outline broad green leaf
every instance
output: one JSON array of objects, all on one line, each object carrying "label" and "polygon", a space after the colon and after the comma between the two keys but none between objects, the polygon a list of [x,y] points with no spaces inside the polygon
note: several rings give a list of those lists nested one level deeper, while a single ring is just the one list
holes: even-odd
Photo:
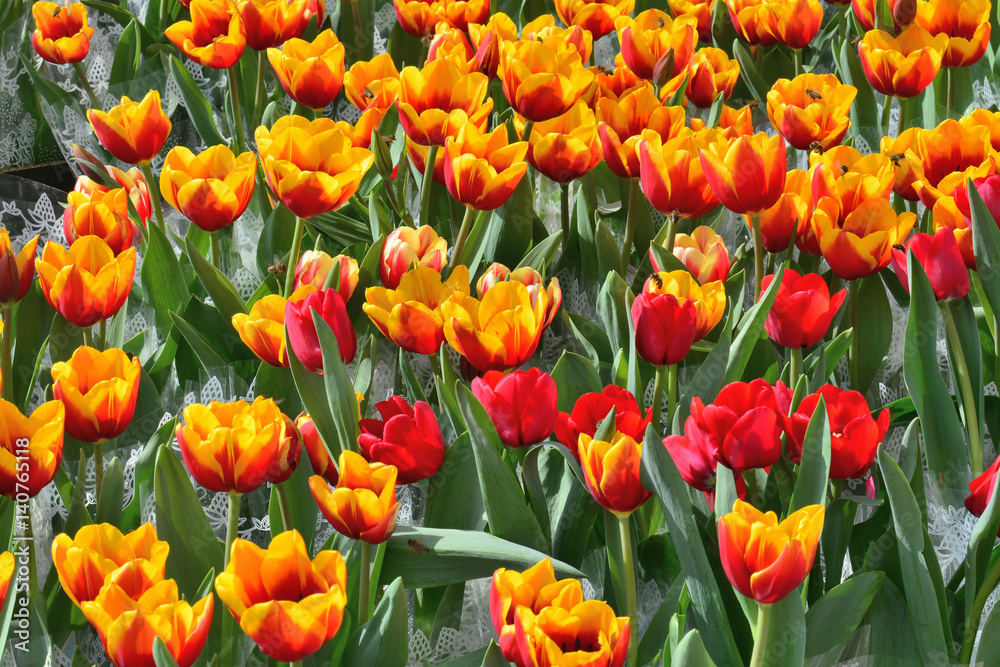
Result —
[{"label": "broad green leaf", "polygon": [[748,87],[754,98],[762,105],[766,105],[767,101],[767,94],[772,87],[765,80],[757,69],[754,58],[747,46],[738,40],[734,40],[732,47],[733,52],[740,65],[743,76],[741,77]]},{"label": "broad green leaf", "polygon": [[157,326],[165,330],[170,326],[172,319],[169,311],[180,312],[190,295],[181,267],[168,239],[157,225],[148,225],[148,241],[140,272],[144,295],[144,301],[154,308]]},{"label": "broad green leaf", "polygon": [[169,59],[169,69],[178,85],[178,89],[185,107],[192,122],[202,139],[209,145],[228,144],[216,126],[211,105],[194,81],[190,73],[181,61],[175,56],[171,55]]},{"label": "broad green leaf", "polygon": [[530,267],[541,272],[544,268],[550,264],[561,243],[563,232],[560,230],[539,243],[526,254],[516,268]]},{"label": "broad green leaf", "polygon": [[477,472],[475,457],[468,434],[463,434],[446,450],[444,459],[439,470],[428,482],[425,515],[425,525],[429,527],[468,530],[481,530],[483,525],[483,515],[484,509]]},{"label": "broad green leaf", "polygon": [[764,331],[764,322],[772,306],[783,276],[784,266],[780,266],[775,273],[775,277],[754,306],[743,315],[740,324],[740,329],[733,343],[724,378],[723,385],[740,380],[754,350]]},{"label": "broad green leaf", "polygon": [[247,309],[236,288],[226,276],[210,262],[204,258],[192,241],[189,238],[185,240],[186,254],[200,281],[222,315],[228,320],[238,313],[246,313]]},{"label": "broad green leaf", "polygon": [[101,494],[97,504],[96,523],[109,523],[113,525],[119,525],[122,511],[122,501],[124,493],[124,474],[122,464],[118,457],[114,457],[106,469],[103,477]]},{"label": "broad green leaf", "polygon": [[561,356],[553,369],[551,376],[555,381],[558,388],[558,409],[565,412],[571,411],[577,400],[584,394],[594,392],[599,393],[604,389],[597,369],[586,359],[567,350]]},{"label": "broad green leaf", "polygon": [[873,150],[880,145],[882,132],[878,116],[878,109],[874,92],[865,74],[856,49],[852,44],[846,42],[840,45],[837,63],[837,67],[840,80],[845,84],[854,86],[858,91],[854,102],[850,108],[850,117],[852,125],[852,131],[863,138]]},{"label": "broad green leaf", "polygon": [[408,659],[408,608],[402,579],[396,577],[386,589],[370,620],[362,626],[349,638],[343,658],[345,665],[363,665],[367,667],[405,667]]},{"label": "broad green leaf", "polygon": [[806,631],[806,657],[818,656],[846,643],[860,624],[879,591],[885,579],[885,574],[880,572],[861,572],[835,587],[809,608],[805,615]]},{"label": "broad green leaf", "polygon": [[859,316],[855,333],[862,343],[859,349],[858,376],[858,386],[852,388],[865,393],[883,364],[891,344],[893,325],[892,311],[885,288],[881,280],[874,276],[870,276],[861,280],[858,292],[859,304]]},{"label": "broad green leaf", "polygon": [[213,347],[211,342],[181,316],[170,310],[169,315],[174,325],[197,356],[202,365],[206,370],[211,369],[226,368],[228,364]]},{"label": "broad green leaf", "polygon": [[510,663],[505,659],[499,646],[495,641],[491,641],[481,664],[481,667],[508,667]]},{"label": "broad green leaf", "polygon": [[825,505],[831,461],[831,436],[825,398],[821,396],[807,427],[802,446],[801,462],[789,510],[789,514],[810,505]]},{"label": "broad green leaf", "polygon": [[108,86],[109,90],[115,97],[119,97],[130,92],[129,88],[139,68],[142,47],[138,22],[134,18],[124,30],[119,38],[109,76]]},{"label": "broad green leaf", "polygon": [[178,667],[178,663],[173,658],[166,645],[161,637],[156,636],[153,645],[153,656],[156,667]]},{"label": "broad green leaf", "polygon": [[[771,605],[770,616],[764,653],[763,665],[769,667],[797,667],[804,664],[807,631],[804,610],[798,589],[793,591],[783,599]],[[755,641],[762,641],[759,635]]]},{"label": "broad green leaf", "polygon": [[731,327],[732,321],[732,316],[724,327],[719,339],[709,354],[699,367],[694,377],[683,390],[676,407],[672,427],[672,434],[683,434],[684,424],[690,413],[691,400],[695,397],[699,397],[707,404],[713,401],[725,384],[726,370],[729,363],[731,347],[732,333]]},{"label": "broad green leaf", "polygon": [[342,449],[357,451],[357,441],[359,433],[357,398],[350,378],[340,355],[338,343],[332,330],[314,309],[312,315],[322,353],[326,393]]},{"label": "broad green leaf", "polygon": [[691,630],[685,634],[671,655],[671,665],[678,667],[715,667],[715,663],[709,655],[698,630]]},{"label": "broad green leaf", "polygon": [[[311,492],[308,481],[313,474],[312,465],[303,451],[298,466],[289,479],[279,484],[272,484],[269,498],[268,509],[272,537],[291,529],[297,530],[303,538],[308,549],[312,550],[312,544],[317,522],[318,508]],[[284,526],[280,509],[279,487],[285,494],[291,517],[292,526]]]}]

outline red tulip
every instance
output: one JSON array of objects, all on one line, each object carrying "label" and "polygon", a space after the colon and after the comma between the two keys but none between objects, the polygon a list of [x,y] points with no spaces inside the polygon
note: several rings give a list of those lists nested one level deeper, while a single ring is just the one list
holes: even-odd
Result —
[{"label": "red tulip", "polygon": [[[973,179],[974,184],[994,220],[1000,225],[1000,174],[994,174]],[[971,220],[971,207],[967,190],[964,184],[954,190],[955,203],[968,222]]]},{"label": "red tulip", "polygon": [[483,405],[497,430],[502,442],[509,447],[527,447],[543,440],[555,429],[557,413],[557,386],[551,376],[535,368],[526,371],[516,370],[508,376],[499,371],[488,371],[483,378],[475,378],[472,382],[472,391]]},{"label": "red tulip", "polygon": [[[710,507],[714,510],[717,465],[719,461],[715,458],[713,444],[694,418],[689,416],[686,421],[684,435],[670,435],[663,442],[684,481],[694,488],[704,492]],[[737,474],[734,479],[738,495],[741,499],[746,497],[746,484],[742,476]]]},{"label": "red tulip", "polygon": [[418,401],[412,406],[401,396],[393,396],[388,400],[374,405],[383,419],[365,419],[360,421],[361,433],[358,440],[362,453],[368,460],[396,466],[399,484],[409,484],[434,476],[443,462],[445,447],[444,439],[434,413],[426,402]]},{"label": "red tulip", "polygon": [[787,447],[789,459],[796,464],[800,462],[807,427],[821,396],[825,399],[831,434],[831,464],[829,476],[833,479],[853,479],[863,477],[870,467],[876,455],[878,446],[883,440],[889,426],[890,415],[888,410],[883,410],[875,419],[863,395],[856,391],[844,390],[828,384],[803,399],[791,416],[786,419]]},{"label": "red tulip", "polygon": [[588,393],[581,396],[574,405],[571,413],[559,412],[556,419],[555,430],[556,438],[579,458],[578,445],[581,432],[590,436],[595,436],[600,421],[607,417],[612,407],[615,407],[616,430],[641,441],[651,420],[650,410],[643,416],[634,395],[627,390],[614,385],[609,385],[600,393]]},{"label": "red tulip", "polygon": [[[995,488],[998,474],[1000,474],[1000,456],[994,462],[984,473],[969,483],[970,494],[965,501],[966,509],[976,517],[981,517],[985,511]],[[1000,530],[997,535],[1000,536]]]},{"label": "red tulip", "polygon": [[330,328],[336,336],[341,358],[345,364],[351,362],[356,354],[357,342],[355,330],[346,310],[344,302],[337,290],[332,288],[314,292],[299,302],[288,302],[285,307],[285,325],[287,329],[289,341],[296,356],[310,372],[323,373],[323,361],[318,336],[312,315],[313,309]]},{"label": "red tulip", "polygon": [[703,338],[722,318],[726,301],[724,285],[720,280],[702,285],[687,270],[677,270],[668,273],[662,272],[654,274],[647,280],[641,293],[637,295],[631,306],[631,312],[634,325],[636,351],[641,358],[654,365],[671,365],[679,363],[687,356],[694,342]]},{"label": "red tulip", "polygon": [[970,278],[952,229],[943,226],[935,235],[923,233],[917,234],[908,241],[905,247],[898,244],[893,246],[891,260],[892,265],[903,287],[910,292],[907,262],[907,251],[911,251],[926,272],[938,301],[961,298],[967,295],[970,289]]},{"label": "red tulip", "polygon": [[[846,290],[842,289],[831,297],[827,284],[820,275],[813,273],[801,275],[792,269],[785,269],[772,309],[765,320],[765,329],[772,341],[787,348],[804,348],[814,345],[825,336],[835,315],[846,298]],[[774,279],[773,275],[764,276],[762,284],[762,296]]]}]

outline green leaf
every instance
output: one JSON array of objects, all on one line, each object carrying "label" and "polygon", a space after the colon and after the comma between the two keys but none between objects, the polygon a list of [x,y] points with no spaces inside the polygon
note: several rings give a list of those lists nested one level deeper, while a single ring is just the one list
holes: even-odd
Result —
[{"label": "green leaf", "polygon": [[140,271],[144,294],[144,300],[154,308],[157,326],[165,330],[169,328],[172,320],[169,311],[180,312],[189,297],[189,290],[178,260],[168,239],[157,225],[149,225],[146,251]]},{"label": "green leaf", "polygon": [[724,379],[723,385],[740,380],[752,355],[754,349],[764,332],[764,322],[771,309],[783,276],[784,268],[783,265],[775,271],[775,277],[756,304],[744,314],[740,323],[740,330],[733,343]]},{"label": "green leaf", "polygon": [[226,276],[210,262],[204,258],[189,237],[185,240],[186,254],[200,281],[222,315],[228,320],[238,313],[248,313],[247,309],[236,288]]},{"label": "green leaf", "polygon": [[873,150],[880,145],[882,134],[874,91],[867,79],[856,49],[850,42],[844,42],[840,47],[837,65],[840,80],[845,84],[854,86],[858,92],[849,112],[853,132],[863,138]]},{"label": "green leaf", "polygon": [[[311,550],[317,522],[318,507],[312,495],[308,482],[313,472],[308,456],[302,456],[296,469],[288,480],[280,484],[272,484],[268,507],[272,538],[281,532],[293,529],[297,530],[303,538],[307,547]],[[292,526],[283,526],[279,500],[279,487],[285,494],[291,517]]]},{"label": "green leaf", "polygon": [[178,664],[171,655],[163,640],[160,636],[156,636],[153,645],[153,656],[156,667],[179,667]]},{"label": "green leaf", "polygon": [[141,40],[139,36],[139,24],[134,18],[124,30],[119,38],[111,68],[108,85],[109,90],[115,97],[119,97],[130,92],[129,87],[139,69],[141,53]]},{"label": "green leaf", "polygon": [[1000,655],[1000,605],[995,605],[987,617],[982,625],[979,643],[976,649],[976,658],[979,658],[972,664],[984,664],[984,658]]},{"label": "green leaf", "polygon": [[671,656],[671,665],[678,667],[715,667],[715,663],[709,655],[698,630],[691,630],[684,635]]},{"label": "green leaf", "polygon": [[357,451],[357,443],[359,432],[357,399],[354,388],[340,355],[338,343],[332,330],[314,309],[312,314],[322,352],[326,392],[340,444],[341,451],[346,450]]},{"label": "green leaf", "polygon": [[[116,3],[108,2],[104,0],[83,0],[83,4],[93,9],[103,12],[107,14],[124,27],[129,25],[136,20],[134,16]],[[149,31],[140,23],[136,21],[136,25],[140,32],[143,42],[148,45],[158,42]]]},{"label": "green leaf", "polygon": [[408,608],[402,579],[396,577],[384,592],[382,599],[375,609],[371,619],[357,630],[348,640],[343,659],[345,665],[363,665],[367,667],[405,667],[408,659]]},{"label": "green leaf", "polygon": [[978,275],[988,303],[993,313],[1000,314],[1000,229],[971,179],[967,185],[971,212],[971,228]]},{"label": "green leaf", "polygon": [[738,40],[734,40],[732,47],[734,54],[740,65],[742,75],[741,79],[746,83],[755,99],[762,105],[766,105],[767,101],[767,93],[770,91],[771,87],[757,69],[754,58],[747,46]]},{"label": "green leaf", "polygon": [[173,311],[169,311],[169,315],[174,325],[194,352],[205,369],[227,368],[228,364],[213,347],[211,343],[191,324]]},{"label": "green leaf", "polygon": [[558,390],[558,409],[565,412],[571,411],[579,397],[587,393],[599,393],[604,389],[598,371],[587,359],[567,350],[563,352],[552,371],[551,376],[555,380]]},{"label": "green leaf", "polygon": [[[670,630],[670,622],[677,610],[685,584],[683,579],[679,578],[672,583],[659,607],[654,614],[640,640],[638,651],[639,665],[648,665],[662,648],[667,640]],[[633,637],[632,642],[637,638]]]},{"label": "green leaf", "polygon": [[673,422],[672,433],[678,434],[683,432],[683,426],[690,413],[691,400],[696,396],[701,397],[704,402],[709,403],[713,401],[725,384],[725,372],[729,362],[731,346],[732,333],[731,329],[732,317],[730,319],[712,350],[699,367],[694,377],[684,389],[676,406]]},{"label": "green leaf", "polygon": [[527,253],[515,269],[519,268],[530,267],[540,272],[551,263],[553,258],[561,243],[563,232],[559,230],[539,243]]},{"label": "green leaf", "polygon": [[831,434],[825,398],[821,396],[807,427],[802,446],[801,462],[788,513],[792,513],[809,505],[825,505],[831,460]]},{"label": "green leaf", "polygon": [[862,316],[858,318],[855,334],[863,342],[859,350],[858,375],[858,386],[851,388],[866,393],[876,375],[883,366],[892,341],[893,321],[892,311],[885,288],[881,280],[873,275],[860,280],[858,292],[858,309]]},{"label": "green leaf", "polygon": [[[807,631],[803,605],[797,589],[778,602],[771,605],[770,614],[764,654],[763,665],[770,667],[797,667],[804,664]],[[756,641],[762,641],[759,636]]]},{"label": "green leaf", "polygon": [[332,410],[331,405],[327,398],[325,381],[322,376],[307,371],[296,356],[288,338],[286,330],[286,349],[290,365],[291,374],[303,406],[312,419],[318,434],[333,461],[337,461],[344,448]]},{"label": "green leaf", "polygon": [[186,68],[176,56],[169,56],[169,69],[178,85],[179,92],[192,122],[201,138],[209,145],[228,144],[216,126],[211,105],[202,93]]},{"label": "green leaf", "polygon": [[974,591],[978,591],[989,566],[1000,523],[1000,496],[997,492],[1000,484],[1000,476],[993,480],[993,487],[989,502],[985,510],[975,524],[971,535],[965,561],[966,573],[965,618],[971,613],[975,597]]},{"label": "green leaf", "polygon": [[885,574],[881,572],[861,572],[835,587],[811,606],[805,616],[806,630],[806,657],[822,655],[846,643],[860,624],[880,590],[885,579]]},{"label": "green leaf", "polygon": [[481,664],[481,667],[508,667],[510,663],[505,659],[499,646],[495,641],[491,641]]},{"label": "green leaf", "polygon": [[44,357],[45,341],[49,339],[49,335],[55,328],[55,320],[61,320],[66,326],[60,330],[70,335],[68,340],[64,340],[63,350],[58,350],[53,344],[51,360],[56,361],[67,359],[82,341],[82,332],[76,327],[70,325],[49,306],[41,292],[40,281],[35,281],[24,297],[15,305],[16,337],[12,359],[12,378],[4,378],[4,382],[11,382],[14,389],[14,404],[23,406],[30,399],[35,383],[32,379],[35,369],[39,367],[39,356]]},{"label": "green leaf", "polygon": [[483,514],[484,508],[478,478],[474,454],[468,434],[463,434],[447,449],[440,469],[428,482],[425,516],[425,525],[429,527],[469,530],[481,530],[483,523]]},{"label": "green leaf", "polygon": [[122,503],[124,492],[124,477],[122,464],[118,457],[114,457],[105,471],[103,479],[101,494],[97,504],[96,523],[109,523],[113,525],[119,525],[122,509]]}]

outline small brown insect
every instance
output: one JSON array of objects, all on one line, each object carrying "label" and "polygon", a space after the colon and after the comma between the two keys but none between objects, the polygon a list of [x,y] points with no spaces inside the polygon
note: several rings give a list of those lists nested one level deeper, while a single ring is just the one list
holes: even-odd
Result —
[{"label": "small brown insect", "polygon": [[810,143],[809,149],[811,152],[815,152],[821,156],[825,151],[821,142],[819,141],[814,141]]},{"label": "small brown insect", "polygon": [[387,146],[391,146],[394,142],[396,137],[395,133],[384,138],[384,140]]},{"label": "small brown insect", "polygon": [[814,100],[822,100],[822,95],[818,92],[812,89],[807,88],[805,91],[810,98]]},{"label": "small brown insect", "polygon": [[849,170],[848,166],[846,165],[841,165],[840,169],[842,174],[847,174]]},{"label": "small brown insect", "polygon": [[276,274],[274,275],[284,274],[287,270],[287,265],[282,263],[279,263],[269,266],[267,270],[269,274]]},{"label": "small brown insect", "polygon": [[901,161],[905,159],[905,153],[896,153],[889,156],[894,165],[898,166]]},{"label": "small brown insect", "polygon": [[661,28],[665,27],[665,22],[663,18],[658,18],[657,21],[659,27]]},{"label": "small brown insect", "polygon": [[428,547],[418,540],[412,538],[407,540],[407,544],[411,552],[415,553],[424,554],[428,553],[430,550]]},{"label": "small brown insect", "polygon": [[62,7],[61,6],[57,6],[54,10],[52,16],[54,18],[58,18],[61,12]]},{"label": "small brown insect", "polygon": [[605,75],[610,76],[614,75],[614,69],[600,64],[597,68],[599,72]]},{"label": "small brown insect", "polygon": [[750,108],[751,109],[756,109],[759,107],[760,103],[756,100],[751,100],[746,106]]},{"label": "small brown insect", "polygon": [[856,37],[850,41],[850,42],[852,46],[856,45],[861,41],[861,37],[859,36],[860,37]]},{"label": "small brown insect", "polygon": [[650,275],[650,279],[657,289],[663,289],[663,281],[659,274],[654,272]]}]

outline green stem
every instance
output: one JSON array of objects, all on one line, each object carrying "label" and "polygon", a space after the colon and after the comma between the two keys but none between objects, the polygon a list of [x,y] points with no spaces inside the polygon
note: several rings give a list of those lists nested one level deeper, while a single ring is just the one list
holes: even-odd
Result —
[{"label": "green stem", "polygon": [[456,241],[452,258],[448,268],[452,270],[461,263],[461,258],[469,234],[471,230],[472,223],[475,216],[475,210],[471,207],[467,206]]},{"label": "green stem", "polygon": [[625,233],[622,251],[622,265],[623,271],[627,273],[631,258],[633,241],[635,230],[638,207],[638,203],[640,196],[639,179],[630,179],[629,196]]},{"label": "green stem", "polygon": [[355,33],[354,37],[355,41],[355,45],[359,52],[362,52],[364,41],[367,35],[371,35],[371,31],[364,31],[362,24],[358,5],[363,0],[355,0],[349,3],[351,10]]},{"label": "green stem", "polygon": [[[224,557],[224,567],[228,566],[230,559],[233,544],[238,534],[241,500],[241,494],[229,491],[228,516]],[[234,625],[235,620],[232,614],[223,612],[222,641],[219,664],[225,666],[232,665],[232,655],[236,642],[235,636],[236,632]]]},{"label": "green stem", "polygon": [[285,482],[275,485],[279,509],[284,531],[288,531],[294,529],[287,489]]},{"label": "green stem", "polygon": [[804,74],[803,58],[803,54],[801,49],[793,49],[794,67],[795,77],[799,76]]},{"label": "green stem", "polygon": [[228,75],[230,92],[233,111],[235,132],[236,136],[237,146],[234,152],[238,154],[244,151],[247,145],[243,123],[241,104],[241,98],[239,90],[238,74],[234,65],[227,70]]},{"label": "green stem", "polygon": [[168,26],[166,25],[168,18],[168,10],[171,4],[170,2],[165,1],[161,0],[159,8],[159,27],[161,32],[165,31]]},{"label": "green stem", "polygon": [[300,660],[288,663],[289,667],[302,667],[304,661]]},{"label": "green stem", "polygon": [[534,122],[530,120],[526,120],[522,130],[521,137],[522,141],[528,142],[533,128]]},{"label": "green stem", "polygon": [[905,129],[905,122],[906,124],[905,112],[906,106],[903,99],[899,99],[899,112],[897,120],[896,133],[897,138]]},{"label": "green stem", "polygon": [[762,238],[762,234],[759,216],[755,215],[751,217],[751,224],[754,242],[755,278],[755,301],[760,299],[762,289],[762,284],[765,272],[764,263],[764,250]]},{"label": "green stem", "polygon": [[570,233],[570,218],[569,183],[560,183],[560,202],[561,226],[563,235],[562,240],[562,250],[564,254],[567,250]]},{"label": "green stem", "polygon": [[[622,516],[618,515],[623,561],[622,565],[626,587],[626,600],[627,612],[630,620],[633,637],[638,638],[637,597],[634,560],[629,519],[628,515]],[[629,641],[627,667],[639,667],[638,656],[639,641]]]},{"label": "green stem", "polygon": [[358,198],[357,196],[352,196],[348,201],[349,205],[365,219],[369,219],[370,213],[369,208],[364,205]]},{"label": "green stem", "polygon": [[796,347],[794,348],[789,348],[789,370],[790,388],[794,392],[800,378],[803,361],[801,348]]},{"label": "green stem", "polygon": [[420,198],[421,204],[419,225],[429,225],[429,216],[430,202],[433,179],[433,171],[439,149],[439,145],[430,145],[426,158],[423,178],[421,183],[420,194]]},{"label": "green stem", "polygon": [[99,501],[101,497],[103,485],[104,473],[103,442],[98,442],[94,444],[95,468],[96,494],[97,501]]},{"label": "green stem", "polygon": [[221,270],[220,259],[219,236],[217,231],[210,232],[210,260],[212,265]]},{"label": "green stem", "polygon": [[754,648],[750,664],[750,667],[762,667],[764,663],[771,611],[771,604],[758,604],[757,622],[755,636]]},{"label": "green stem", "polygon": [[150,197],[153,207],[155,220],[161,231],[166,237],[166,230],[160,198],[159,189],[156,184],[150,165],[148,163],[141,165],[141,169],[146,180]]},{"label": "green stem", "polygon": [[364,625],[369,619],[369,602],[371,547],[367,542],[361,542],[360,576],[359,589],[358,612],[358,626]]},{"label": "green stem", "polygon": [[[36,553],[32,517],[30,503],[29,499],[26,504],[28,505],[22,532],[22,539],[26,545],[28,552],[28,599],[30,600],[37,589],[37,572]],[[12,594],[16,587],[12,587],[9,590]]]},{"label": "green stem", "polygon": [[264,102],[266,101],[265,90],[265,78],[267,63],[265,51],[259,51],[257,55],[257,72],[254,101],[254,118],[256,124],[260,124],[262,120],[264,109]]},{"label": "green stem", "polygon": [[2,350],[0,350],[0,381],[2,381],[2,392],[0,395],[4,400],[10,401],[13,397],[12,356],[13,322],[13,312],[11,307],[5,307],[1,309],[2,311],[3,330],[2,333]]},{"label": "green stem", "polygon": [[847,42],[848,9],[846,6],[840,8],[838,12],[838,22],[839,40],[838,44],[843,44]]},{"label": "green stem", "polygon": [[102,319],[98,325],[98,336],[95,340],[95,342],[100,341],[98,349],[102,351],[107,350],[107,319]]},{"label": "green stem", "polygon": [[1000,558],[993,562],[976,594],[965,628],[959,662],[963,664],[970,664],[976,638],[981,621],[982,612],[988,599],[1000,580]]},{"label": "green stem", "polygon": [[74,62],[73,66],[87,93],[91,104],[91,108],[98,110],[102,109],[100,102],[80,62]]},{"label": "green stem", "polygon": [[668,409],[667,416],[668,425],[670,424],[676,408],[678,389],[678,367],[676,363],[668,367],[667,380]]},{"label": "green stem", "polygon": [[651,422],[658,435],[661,428],[661,417],[662,399],[668,366],[660,365],[656,367],[654,382],[654,386],[651,409],[652,411],[652,418]]},{"label": "green stem", "polygon": [[82,330],[83,344],[88,347],[94,347],[92,327],[83,327]]},{"label": "green stem", "polygon": [[881,128],[883,136],[888,136],[889,132],[890,118],[893,97],[886,94],[883,98],[883,105],[881,121]]},{"label": "green stem", "polygon": [[945,68],[946,84],[946,109],[945,120],[950,119],[954,110],[954,102],[955,98],[953,70],[950,68]]},{"label": "green stem", "polygon": [[666,223],[667,225],[667,231],[664,246],[668,252],[673,252],[679,221],[679,216],[676,212],[668,215]]},{"label": "green stem", "polygon": [[293,292],[295,271],[298,263],[304,229],[304,220],[300,217],[296,215],[296,222],[293,235],[293,242],[290,250],[289,261],[287,262],[286,279],[284,292],[284,296],[287,300]]},{"label": "green stem", "polygon": [[977,401],[973,389],[967,362],[949,301],[939,303],[945,324],[948,341],[952,349],[952,355],[955,367],[954,371],[958,382],[969,441],[971,467],[974,479],[984,472],[983,444],[979,426]]},{"label": "green stem", "polygon": [[849,351],[849,373],[851,389],[864,393],[859,384],[859,357],[861,340],[858,334],[859,312],[859,297],[860,279],[848,281],[849,322],[853,330],[853,334]]}]

